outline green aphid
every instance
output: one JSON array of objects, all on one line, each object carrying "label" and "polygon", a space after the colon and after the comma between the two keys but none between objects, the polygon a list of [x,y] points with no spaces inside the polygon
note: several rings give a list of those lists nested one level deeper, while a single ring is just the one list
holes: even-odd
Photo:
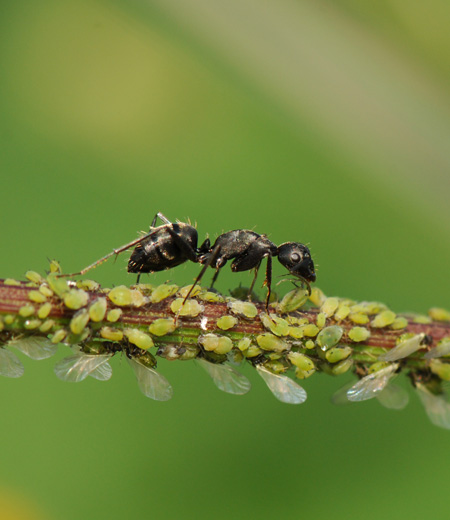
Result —
[{"label": "green aphid", "polygon": [[234,327],[238,324],[238,320],[236,317],[232,316],[223,316],[217,320],[216,325],[219,329],[226,330],[232,329]]},{"label": "green aphid", "polygon": [[340,326],[335,325],[324,328],[322,331],[320,331],[317,337],[316,341],[323,352],[337,345],[339,342],[343,334],[343,330]]},{"label": "green aphid", "polygon": [[101,288],[99,283],[92,280],[86,279],[84,280],[78,280],[76,283],[77,287],[84,290],[91,291],[97,291]]},{"label": "green aphid", "polygon": [[250,347],[252,343],[251,338],[249,337],[244,337],[238,341],[237,346],[240,351],[243,352],[247,351]]},{"label": "green aphid", "polygon": [[28,299],[36,303],[44,303],[47,299],[47,297],[37,290],[33,290],[28,292]]},{"label": "green aphid", "polygon": [[313,287],[310,294],[309,299],[316,307],[321,307],[326,300],[327,299],[323,292],[317,287]]},{"label": "green aphid", "polygon": [[260,313],[260,319],[264,327],[269,330],[274,334],[278,336],[285,336],[289,334],[289,325],[287,321],[274,315],[273,314],[269,315],[265,313]]},{"label": "green aphid", "polygon": [[48,302],[47,302],[42,305],[39,308],[37,312],[37,315],[39,319],[43,319],[47,318],[50,313],[52,309],[52,304]]},{"label": "green aphid", "polygon": [[289,329],[289,336],[290,336],[296,339],[300,339],[304,337],[304,332],[302,327],[290,326]]},{"label": "green aphid", "polygon": [[250,302],[246,302],[238,300],[228,302],[228,306],[232,313],[242,317],[250,320],[255,318],[258,314],[257,308],[254,304]]},{"label": "green aphid", "polygon": [[112,341],[121,341],[123,338],[123,333],[121,330],[114,328],[105,326],[100,329],[100,333],[101,337],[107,340]]},{"label": "green aphid", "polygon": [[106,318],[108,322],[117,322],[122,314],[123,313],[122,309],[118,308],[116,308],[108,311]]},{"label": "green aphid", "polygon": [[369,321],[369,316],[360,312],[356,313],[352,313],[349,315],[349,319],[354,323],[356,324],[363,325],[367,324]]},{"label": "green aphid", "polygon": [[204,306],[200,304],[197,300],[189,299],[184,302],[184,298],[177,298],[172,302],[170,307],[173,313],[180,316],[191,317],[195,317],[204,311]]},{"label": "green aphid", "polygon": [[0,319],[0,332],[4,330],[5,326],[4,322],[1,320],[1,316]]},{"label": "green aphid", "polygon": [[162,284],[155,288],[152,293],[150,297],[151,303],[157,303],[169,297],[174,295],[178,290],[178,286],[176,285]]},{"label": "green aphid", "polygon": [[51,339],[51,341],[54,345],[55,344],[62,342],[65,339],[67,335],[67,331],[64,329],[58,329],[53,335]]},{"label": "green aphid", "polygon": [[235,365],[239,365],[244,359],[244,357],[241,351],[237,350],[233,350],[228,353],[227,358],[231,363]]},{"label": "green aphid", "polygon": [[326,350],[325,356],[328,362],[331,363],[336,363],[348,358],[351,355],[352,351],[351,347],[347,346],[343,346],[345,347],[334,347],[327,351]]},{"label": "green aphid", "polygon": [[400,330],[406,328],[408,324],[408,320],[404,317],[397,317],[391,325],[390,328],[394,330]]},{"label": "green aphid", "polygon": [[124,330],[124,333],[128,339],[130,343],[134,344],[139,348],[143,350],[147,350],[155,345],[151,337],[147,334],[137,329],[133,329],[129,328]]},{"label": "green aphid", "polygon": [[133,301],[133,297],[131,289],[123,285],[120,285],[110,290],[108,294],[108,298],[117,306],[130,306]]},{"label": "green aphid", "polygon": [[47,320],[43,322],[41,326],[39,328],[40,332],[44,333],[48,333],[53,327],[55,324],[54,320],[50,319],[47,319]]},{"label": "green aphid", "polygon": [[306,349],[311,350],[315,348],[315,342],[313,340],[309,339],[310,340],[305,341],[304,346]]},{"label": "green aphid", "polygon": [[32,282],[36,284],[40,284],[44,282],[44,278],[38,273],[30,270],[25,273],[25,277]]},{"label": "green aphid", "polygon": [[178,291],[178,296],[184,299],[189,293],[190,297],[194,297],[196,296],[203,290],[201,286],[197,285],[192,289],[193,285],[193,284],[182,287]]},{"label": "green aphid", "polygon": [[367,340],[370,336],[371,334],[369,330],[363,327],[360,327],[356,326],[351,329],[348,333],[349,338],[353,341],[356,342],[361,342]]},{"label": "green aphid", "polygon": [[225,302],[225,300],[220,294],[209,291],[205,291],[207,292],[202,292],[196,297],[201,300],[212,303],[220,303]]},{"label": "green aphid", "polygon": [[258,347],[256,345],[252,344],[253,345],[250,345],[248,349],[244,352],[243,353],[246,358],[253,358],[258,356],[262,354],[263,351]]},{"label": "green aphid", "polygon": [[334,317],[337,321],[341,321],[347,318],[350,313],[350,307],[347,305],[342,305],[340,304],[337,310],[334,315]]},{"label": "green aphid", "polygon": [[199,335],[198,342],[205,350],[214,352],[218,354],[226,354],[232,350],[233,346],[232,340],[225,336],[220,336],[213,334]]},{"label": "green aphid", "polygon": [[44,284],[41,284],[38,291],[48,298],[51,298],[54,294],[53,292],[48,285]]},{"label": "green aphid", "polygon": [[428,316],[424,315],[417,314],[413,316],[413,322],[419,324],[428,324],[432,323],[432,318]]},{"label": "green aphid", "polygon": [[435,308],[437,307],[429,309],[428,314],[432,320],[437,321],[442,321],[446,322],[450,321],[450,311],[447,310],[442,308]]},{"label": "green aphid", "polygon": [[372,320],[371,325],[372,327],[377,328],[383,328],[388,326],[392,324],[396,318],[396,314],[392,311],[388,310],[385,310],[376,315],[374,319]]},{"label": "green aphid", "polygon": [[316,337],[318,334],[320,329],[315,324],[311,323],[302,326],[301,327],[303,331],[303,335],[306,337]]},{"label": "green aphid", "polygon": [[19,308],[18,313],[20,316],[25,318],[28,317],[32,316],[35,312],[35,308],[33,305],[27,304]]},{"label": "green aphid", "polygon": [[73,334],[78,335],[82,333],[86,326],[89,321],[90,317],[89,313],[85,308],[75,313],[71,320],[69,325],[70,329]]},{"label": "green aphid", "polygon": [[174,320],[170,318],[168,319],[163,318],[157,319],[149,326],[149,332],[158,337],[164,336],[173,332],[176,330],[176,325]]},{"label": "green aphid", "polygon": [[306,371],[303,370],[297,367],[295,370],[295,375],[297,379],[304,379],[308,378],[316,372],[316,369],[314,368],[310,370]]},{"label": "green aphid", "polygon": [[378,302],[360,302],[352,306],[352,312],[357,313],[361,313],[371,315],[377,314],[383,311],[388,310],[385,304]]},{"label": "green aphid", "polygon": [[30,320],[26,320],[24,323],[24,328],[28,330],[30,330],[37,329],[42,323],[42,321],[38,319],[34,319]]},{"label": "green aphid", "polygon": [[370,374],[378,372],[383,369],[388,367],[390,364],[386,362],[382,361],[377,361],[370,366],[368,370],[368,374]]},{"label": "green aphid", "polygon": [[321,330],[325,326],[327,317],[326,316],[324,313],[320,312],[317,316],[316,320],[317,328],[318,326]]},{"label": "green aphid", "polygon": [[258,346],[262,349],[266,351],[270,351],[281,352],[290,350],[290,344],[284,341],[270,333],[263,333],[265,334],[258,335],[256,339]]},{"label": "green aphid", "polygon": [[70,309],[77,310],[87,305],[89,298],[88,293],[82,290],[78,289],[71,289],[66,293],[65,293],[63,298],[65,306]]},{"label": "green aphid", "polygon": [[16,318],[14,315],[5,315],[3,318],[5,324],[9,326],[13,324]]},{"label": "green aphid", "polygon": [[51,260],[49,266],[50,273],[60,274],[62,273],[62,269],[58,261],[54,260]]},{"label": "green aphid", "polygon": [[297,352],[289,352],[288,357],[289,361],[295,366],[301,369],[302,371],[307,372],[315,369],[315,365],[312,359],[305,355],[301,353]]},{"label": "green aphid", "polygon": [[149,301],[147,297],[145,297],[143,293],[138,290],[135,289],[131,290],[131,303],[133,306],[138,308],[143,306],[144,305]]},{"label": "green aphid", "polygon": [[282,314],[292,312],[298,309],[304,305],[308,299],[309,295],[308,291],[303,288],[296,288],[285,295],[277,307],[277,311]]},{"label": "green aphid", "polygon": [[107,308],[107,301],[105,297],[100,297],[95,300],[89,307],[89,315],[90,319],[94,322],[99,322],[103,320],[106,314]]},{"label": "green aphid", "polygon": [[280,362],[276,360],[272,360],[264,363],[264,368],[268,369],[271,372],[275,374],[282,374],[286,372],[288,368],[287,366]]},{"label": "green aphid", "polygon": [[339,299],[335,297],[330,297],[325,300],[321,307],[321,311],[328,317],[332,317],[338,308],[339,304]]},{"label": "green aphid", "polygon": [[21,284],[21,282],[17,280],[10,278],[8,278],[3,281],[4,286],[5,285],[12,286],[20,286]]},{"label": "green aphid", "polygon": [[351,358],[347,358],[340,362],[331,366],[331,373],[334,375],[341,375],[347,372],[353,365],[353,361]]},{"label": "green aphid", "polygon": [[70,290],[69,286],[67,282],[64,278],[58,277],[56,273],[52,273],[47,276],[47,282],[51,290],[57,295],[61,297]]},{"label": "green aphid", "polygon": [[446,381],[450,381],[450,365],[449,363],[445,363],[437,359],[432,359],[430,362],[430,367],[431,371],[435,374],[442,380]]}]

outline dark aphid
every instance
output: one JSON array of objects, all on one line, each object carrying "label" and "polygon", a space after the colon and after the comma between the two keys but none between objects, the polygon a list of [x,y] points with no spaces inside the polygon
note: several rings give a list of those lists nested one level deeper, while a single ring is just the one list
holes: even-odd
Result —
[{"label": "dark aphid", "polygon": [[255,268],[255,275],[248,294],[252,292],[260,265],[263,259],[267,257],[266,275],[264,284],[269,288],[266,300],[266,308],[268,305],[271,293],[272,265],[272,258],[277,256],[280,263],[294,276],[302,281],[309,287],[309,282],[314,282],[316,278],[313,261],[308,247],[300,243],[288,242],[277,246],[268,239],[266,235],[261,235],[251,230],[235,230],[220,235],[211,248],[208,238],[203,244],[199,251],[198,261],[204,265],[193,287],[200,281],[208,266],[215,268],[216,272],[213,278],[211,288],[217,279],[220,270],[229,260],[234,259],[231,265],[232,272],[246,271]]},{"label": "dark aphid", "polygon": [[[189,260],[194,262],[198,262],[199,255],[207,251],[205,244],[209,247],[209,241],[205,241],[201,248],[197,248],[198,237],[197,230],[192,226],[183,222],[171,223],[162,213],[158,212],[152,222],[149,233],[125,245],[120,247],[78,272],[66,276],[82,275],[99,265],[111,257],[135,246],[128,263],[128,272],[138,274],[137,281],[138,284],[141,273],[150,273],[173,268]],[[158,218],[162,221],[163,225],[156,227],[156,223]]]}]

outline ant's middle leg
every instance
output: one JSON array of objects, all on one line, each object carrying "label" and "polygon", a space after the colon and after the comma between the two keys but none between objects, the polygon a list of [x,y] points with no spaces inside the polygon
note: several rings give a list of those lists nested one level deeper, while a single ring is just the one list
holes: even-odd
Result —
[{"label": "ant's middle leg", "polygon": [[271,293],[272,273],[272,255],[269,254],[267,257],[266,274],[264,285],[266,285],[268,290],[267,294],[265,308],[266,306],[266,311],[268,314],[268,310]]},{"label": "ant's middle leg", "polygon": [[[199,284],[204,274],[209,266],[213,264],[219,255],[220,251],[220,245],[217,245],[213,250],[205,263],[202,268],[199,274],[195,280],[194,283],[190,289],[183,302],[184,303],[188,298],[197,284]],[[216,272],[213,279],[211,286],[212,287],[218,276],[219,271],[221,267],[216,267]]]},{"label": "ant's middle leg", "polygon": [[254,277],[252,281],[251,285],[248,291],[247,297],[248,301],[251,301],[252,292],[255,285],[258,273],[259,268],[260,268],[261,263],[260,261],[254,269],[255,271]]}]

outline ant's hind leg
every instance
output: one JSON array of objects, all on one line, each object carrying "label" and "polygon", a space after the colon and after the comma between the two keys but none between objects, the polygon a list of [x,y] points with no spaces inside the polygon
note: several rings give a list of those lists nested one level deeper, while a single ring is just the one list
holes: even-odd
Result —
[{"label": "ant's hind leg", "polygon": [[264,285],[266,285],[268,290],[266,300],[266,301],[265,307],[268,314],[268,310],[271,293],[272,271],[272,257],[270,254],[267,256],[266,275]]},{"label": "ant's hind leg", "polygon": [[250,287],[248,291],[247,298],[248,301],[251,301],[252,292],[255,285],[258,273],[259,267],[260,269],[261,262],[259,262],[255,268],[254,267],[255,272],[253,280]]}]

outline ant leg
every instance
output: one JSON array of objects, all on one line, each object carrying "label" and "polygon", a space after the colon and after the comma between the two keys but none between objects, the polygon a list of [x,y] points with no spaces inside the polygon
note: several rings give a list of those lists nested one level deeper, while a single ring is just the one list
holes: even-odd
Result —
[{"label": "ant leg", "polygon": [[[218,256],[220,252],[220,245],[217,245],[214,249],[195,280],[194,283],[187,294],[183,302],[184,303],[188,298],[192,292],[195,287],[201,280],[208,267],[215,261]],[[213,280],[213,284],[217,278],[218,274],[220,268],[216,268],[216,273]]]},{"label": "ant leg", "polygon": [[140,280],[141,273],[138,273],[136,283],[136,285],[138,285]]},{"label": "ant leg", "polygon": [[267,286],[268,290],[266,300],[265,309],[266,307],[266,312],[269,313],[268,310],[271,293],[272,271],[272,256],[270,253],[267,257],[266,274],[266,276],[264,284]]},{"label": "ant leg", "polygon": [[168,232],[171,236],[176,244],[181,250],[188,259],[193,262],[198,263],[198,256],[196,252],[192,246],[183,238],[174,231],[172,225],[166,228]]},{"label": "ant leg", "polygon": [[261,262],[259,262],[255,268],[255,272],[253,280],[249,289],[247,297],[248,301],[251,301],[251,295],[253,291],[254,286],[257,278],[259,267],[260,269]]},{"label": "ant leg", "polygon": [[156,222],[158,217],[164,224],[171,224],[171,222],[160,212],[158,212],[155,216],[153,221],[152,223],[152,227],[155,227]]}]

